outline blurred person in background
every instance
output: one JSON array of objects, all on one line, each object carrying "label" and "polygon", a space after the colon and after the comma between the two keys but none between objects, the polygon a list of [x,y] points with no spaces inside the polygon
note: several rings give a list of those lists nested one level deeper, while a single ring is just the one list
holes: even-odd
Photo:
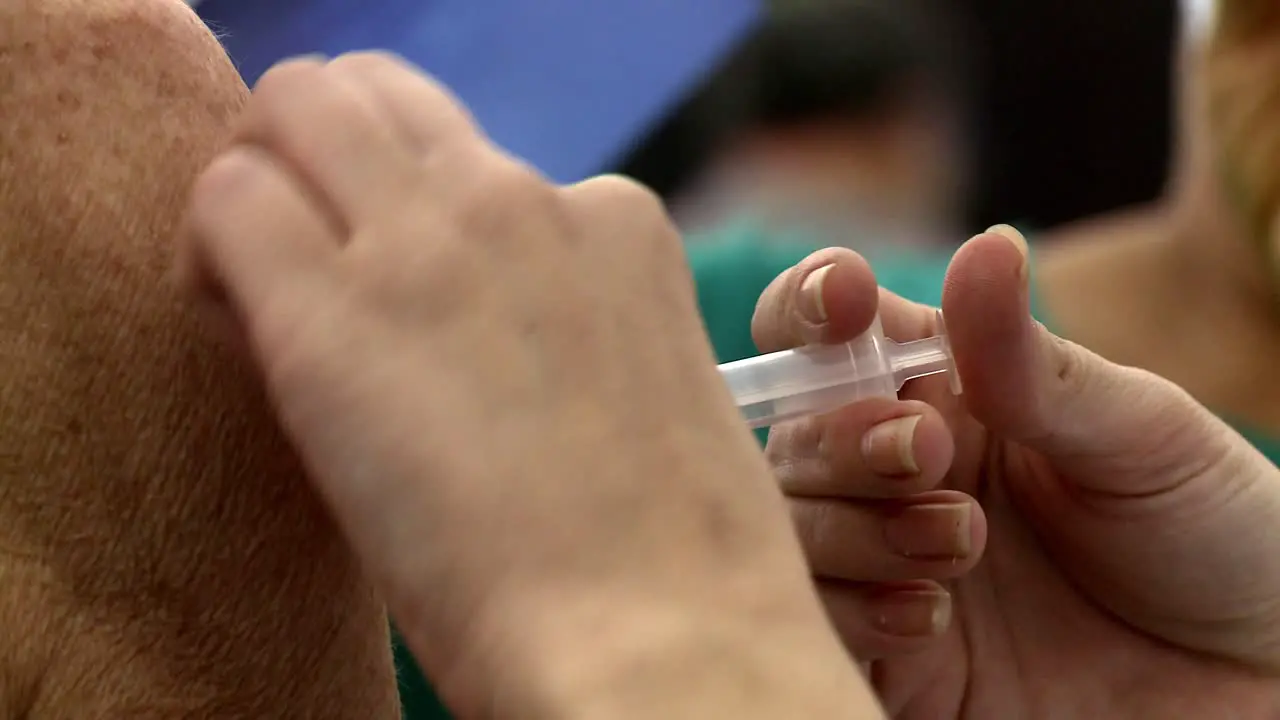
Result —
[{"label": "blurred person in background", "polygon": [[[1254,0],[1223,0],[1221,21],[1213,31],[1201,4],[1189,3],[1185,11],[1186,47],[1179,59],[1182,103],[1176,167],[1165,194],[1156,202],[1041,234],[1034,260],[1033,312],[1052,329],[1120,363],[1149,369],[1176,382],[1233,423],[1273,460],[1280,458],[1280,386],[1272,371],[1280,354],[1276,315],[1280,282],[1272,224],[1280,208],[1280,159],[1273,130],[1280,107],[1267,100],[1276,94],[1280,52],[1280,22],[1265,3]],[[803,257],[809,249],[794,244],[785,251],[766,225],[737,225],[689,250],[718,349],[724,359],[750,354],[749,320],[760,277],[769,277]],[[948,253],[871,257],[881,283],[903,296],[938,305]]]},{"label": "blurred person in background", "polygon": [[820,3],[780,4],[734,57],[717,82],[741,87],[744,118],[693,184],[673,198],[674,215],[692,230],[745,211],[766,224],[846,241],[910,247],[951,246],[960,224],[968,169],[962,103],[966,95],[960,45],[934,13],[923,13],[915,3],[877,0],[830,0]]},{"label": "blurred person in background", "polygon": [[[802,249],[818,244],[844,244],[865,252],[883,248],[924,250],[953,247],[963,225],[969,173],[967,154],[967,61],[961,36],[951,18],[914,3],[877,0],[827,0],[820,2],[777,2],[767,19],[710,80],[622,164],[622,173],[643,179],[666,197],[674,215],[690,236],[701,307],[722,360],[754,354],[749,332],[750,311],[760,290]],[[762,228],[769,242],[737,242],[720,235],[701,243],[696,232],[726,222]]]},{"label": "blurred person in background", "polygon": [[910,2],[889,3],[882,0],[831,0],[810,4],[781,3],[705,84],[623,163],[622,173],[641,179],[667,197],[673,214],[686,230],[698,230],[748,211],[759,222],[837,237],[905,245],[951,244],[963,208],[966,171],[962,100],[965,96],[960,45],[945,26]]},{"label": "blurred person in background", "polygon": [[[687,199],[712,163],[737,154],[725,151],[763,109],[758,88],[788,73],[787,83],[804,89],[821,72],[820,86],[827,103],[818,116],[829,117],[833,99],[843,104],[845,119],[857,116],[848,110],[876,95],[870,88],[904,85],[902,48],[910,48],[906,56],[929,59],[925,74],[944,80],[941,96],[959,122],[964,227],[982,227],[1012,218],[1037,230],[1156,199],[1168,174],[1172,124],[1173,69],[1168,58],[1177,48],[1177,0],[1134,0],[1121,4],[1098,0],[1069,3],[1012,3],[1001,0],[956,0],[946,3],[819,0],[775,0],[771,27],[791,26],[815,39],[829,38],[846,57],[840,65],[815,61],[834,54],[821,50],[823,43],[802,40],[786,55],[774,52],[773,69],[749,51],[774,31],[764,28],[636,147],[618,167],[661,193],[682,216],[687,229],[699,229],[707,213],[691,213]],[[789,57],[806,58],[802,73],[777,69]],[[802,28],[809,17],[822,29]],[[875,82],[848,82],[854,76]]]}]

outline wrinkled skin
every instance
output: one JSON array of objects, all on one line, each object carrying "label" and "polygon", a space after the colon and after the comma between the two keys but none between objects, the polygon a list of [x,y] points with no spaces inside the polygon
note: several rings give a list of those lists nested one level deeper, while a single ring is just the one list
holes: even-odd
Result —
[{"label": "wrinkled skin", "polygon": [[[767,451],[782,482],[828,609],[852,653],[862,659],[892,716],[902,718],[1273,717],[1280,712],[1280,576],[1274,562],[1280,483],[1274,466],[1167,382],[1140,370],[1118,368],[1079,346],[1055,340],[1026,317],[1025,266],[998,261],[979,240],[960,250],[949,273],[943,303],[966,392],[957,401],[932,379],[908,386],[902,402],[875,402],[775,429]],[[1165,316],[1187,298],[1160,290],[1177,271],[1213,278],[1182,291],[1217,291],[1210,306],[1249,320],[1220,324],[1226,337],[1267,337],[1269,324],[1238,308],[1255,305],[1273,283],[1257,272],[1259,255],[1274,255],[1273,227],[1280,195],[1280,132],[1276,131],[1280,14],[1275,3],[1228,0],[1212,42],[1189,53],[1181,166],[1168,198],[1153,210],[1083,225],[1059,236],[1108,238],[1110,244],[1050,249],[1040,263],[1054,319],[1106,355],[1168,371],[1204,400],[1221,401],[1267,427],[1274,414],[1226,391],[1233,385],[1212,379],[1230,366],[1250,373],[1250,364],[1200,366],[1196,354],[1159,353],[1160,330],[1129,327],[1144,315],[1143,291],[1164,302]],[[762,300],[754,330],[763,349],[848,338],[860,328],[848,303],[869,272],[859,259],[825,250],[780,278]],[[933,557],[903,557],[887,528],[902,504],[966,506],[972,522],[966,535],[933,519]],[[885,293],[880,304],[889,335],[905,341],[932,333],[932,314]],[[972,320],[973,295],[1002,296],[987,307],[1015,308]],[[814,285],[827,297],[823,322],[805,318]],[[871,429],[884,420],[920,416],[904,441],[901,423],[878,435]],[[1128,277],[1138,297],[1093,286]],[[999,354],[1025,361],[1005,365],[973,359]],[[1131,342],[1150,335],[1153,358]],[[1107,312],[1108,301],[1131,303],[1124,313]],[[833,262],[822,283],[804,283]],[[914,449],[913,463],[903,463],[902,447]]]},{"label": "wrinkled skin", "polygon": [[467,717],[777,717],[792,712],[808,717],[873,717],[876,705],[824,620],[775,484],[719,377],[700,321],[678,234],[653,194],[624,179],[606,177],[558,188],[492,146],[443,87],[395,57],[354,53],[328,61],[304,59],[279,64],[259,81],[229,149],[210,164],[193,191],[179,268],[232,335],[245,341],[286,427],[348,537],[382,587],[416,657],[454,710]]},{"label": "wrinkled skin", "polygon": [[[1033,718],[1210,716],[1228,707],[1240,717],[1272,718],[1280,709],[1280,576],[1272,560],[1277,549],[1269,531],[1280,519],[1280,478],[1275,468],[1230,429],[1172,385],[1150,374],[1114,365],[1045,331],[1027,315],[1024,261],[990,234],[961,248],[949,274],[944,306],[964,388],[963,398],[952,398],[944,382],[929,379],[909,386],[902,401],[874,401],[774,429],[768,449],[828,609],[852,653],[865,662],[891,716],[905,718]],[[844,250],[818,252],[774,284],[763,299],[756,320],[757,339],[768,350],[814,339],[835,341],[861,329],[849,302],[871,285],[867,265]],[[880,309],[888,335],[906,341],[935,333],[933,312],[884,292]],[[801,319],[804,278],[829,265],[822,282],[828,321],[818,326]],[[889,451],[865,439],[882,421],[920,416],[907,440],[894,438]],[[894,524],[907,506],[933,509],[911,527],[927,544],[904,548]],[[930,626],[902,608],[928,601],[936,611]],[[936,511],[942,507],[965,508],[969,523]],[[902,441],[914,451],[914,469],[901,464]]]}]

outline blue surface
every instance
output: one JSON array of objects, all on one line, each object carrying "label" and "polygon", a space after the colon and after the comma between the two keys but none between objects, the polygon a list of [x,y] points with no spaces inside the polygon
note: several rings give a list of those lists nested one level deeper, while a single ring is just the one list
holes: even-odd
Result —
[{"label": "blue surface", "polygon": [[219,34],[250,84],[275,62],[287,56],[306,53],[333,55],[352,50],[376,48],[393,50],[433,73],[457,92],[493,139],[559,181],[572,181],[603,170],[655,122],[734,45],[762,12],[759,0],[295,0],[205,0],[198,11]]}]

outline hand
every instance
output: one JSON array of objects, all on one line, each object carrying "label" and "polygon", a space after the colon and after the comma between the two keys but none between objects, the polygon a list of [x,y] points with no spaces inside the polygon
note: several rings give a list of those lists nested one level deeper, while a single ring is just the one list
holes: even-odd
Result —
[{"label": "hand", "polygon": [[745,717],[799,707],[807,717],[841,713],[861,698],[867,714],[875,707],[823,618],[777,488],[718,376],[697,312],[680,241],[656,198],[628,181],[607,177],[559,189],[491,146],[441,87],[395,59],[354,54],[326,63],[310,60],[281,64],[260,81],[231,149],[214,162],[195,187],[179,271],[217,303],[260,365],[279,413],[337,519],[389,597],[391,608],[428,674],[458,714],[480,716]]},{"label": "hand", "polygon": [[[1046,718],[1277,717],[1280,702],[1280,471],[1177,387],[1144,371],[1117,366],[1052,335],[1028,316],[1026,244],[1012,228],[981,235],[959,249],[948,272],[943,307],[965,394],[953,397],[944,379],[927,378],[908,385],[901,401],[873,401],[773,429],[767,454],[791,503],[799,534],[833,620],[853,655],[870,663],[872,682],[893,718]],[[849,339],[866,328],[866,311],[848,300],[867,298],[875,284],[866,263],[848,250],[819,252],[779,278],[762,297],[754,327],[762,350]],[[902,342],[936,333],[934,311],[885,292],[879,298],[886,334]]]}]

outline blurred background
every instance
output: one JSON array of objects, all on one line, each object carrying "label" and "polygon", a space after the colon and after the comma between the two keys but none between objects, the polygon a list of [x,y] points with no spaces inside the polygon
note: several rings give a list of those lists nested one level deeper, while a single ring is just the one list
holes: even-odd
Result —
[{"label": "blurred background", "polygon": [[425,66],[455,88],[495,139],[557,180],[568,181],[602,171],[622,171],[652,186],[668,200],[675,216],[690,230],[711,226],[744,209],[841,236],[843,244],[953,244],[970,229],[1000,221],[1041,229],[1156,197],[1167,173],[1172,126],[1171,63],[1180,21],[1177,0],[1079,0],[1069,3],[1031,3],[1012,0],[580,0],[206,0],[191,3],[221,35],[249,82],[278,58],[301,52],[335,53],[364,47],[388,47]]},{"label": "blurred background", "polygon": [[[1205,25],[1212,0],[1076,0],[1067,3],[1012,0],[238,0],[204,0],[195,4],[250,84],[274,62],[289,55],[383,48],[402,54],[451,86],[494,140],[557,181],[569,182],[602,172],[624,172],[661,194],[688,239],[704,317],[721,361],[754,353],[749,324],[756,297],[768,280],[803,254],[777,255],[769,243],[737,246],[736,255],[697,255],[718,233],[745,222],[804,234],[812,244],[937,255],[943,262],[908,267],[908,274],[931,287],[916,298],[935,303],[947,251],[978,229],[1006,221],[1043,238],[1059,225],[1152,201],[1164,193],[1174,156],[1177,56],[1182,32]],[[446,717],[407,652],[398,648],[407,720]],[[1083,281],[1066,307],[1085,307],[1097,289]],[[1116,233],[1138,237],[1145,231],[1126,225]],[[1138,331],[1122,326],[1112,336],[1135,337]],[[1220,398],[1196,394],[1211,405]]]}]

